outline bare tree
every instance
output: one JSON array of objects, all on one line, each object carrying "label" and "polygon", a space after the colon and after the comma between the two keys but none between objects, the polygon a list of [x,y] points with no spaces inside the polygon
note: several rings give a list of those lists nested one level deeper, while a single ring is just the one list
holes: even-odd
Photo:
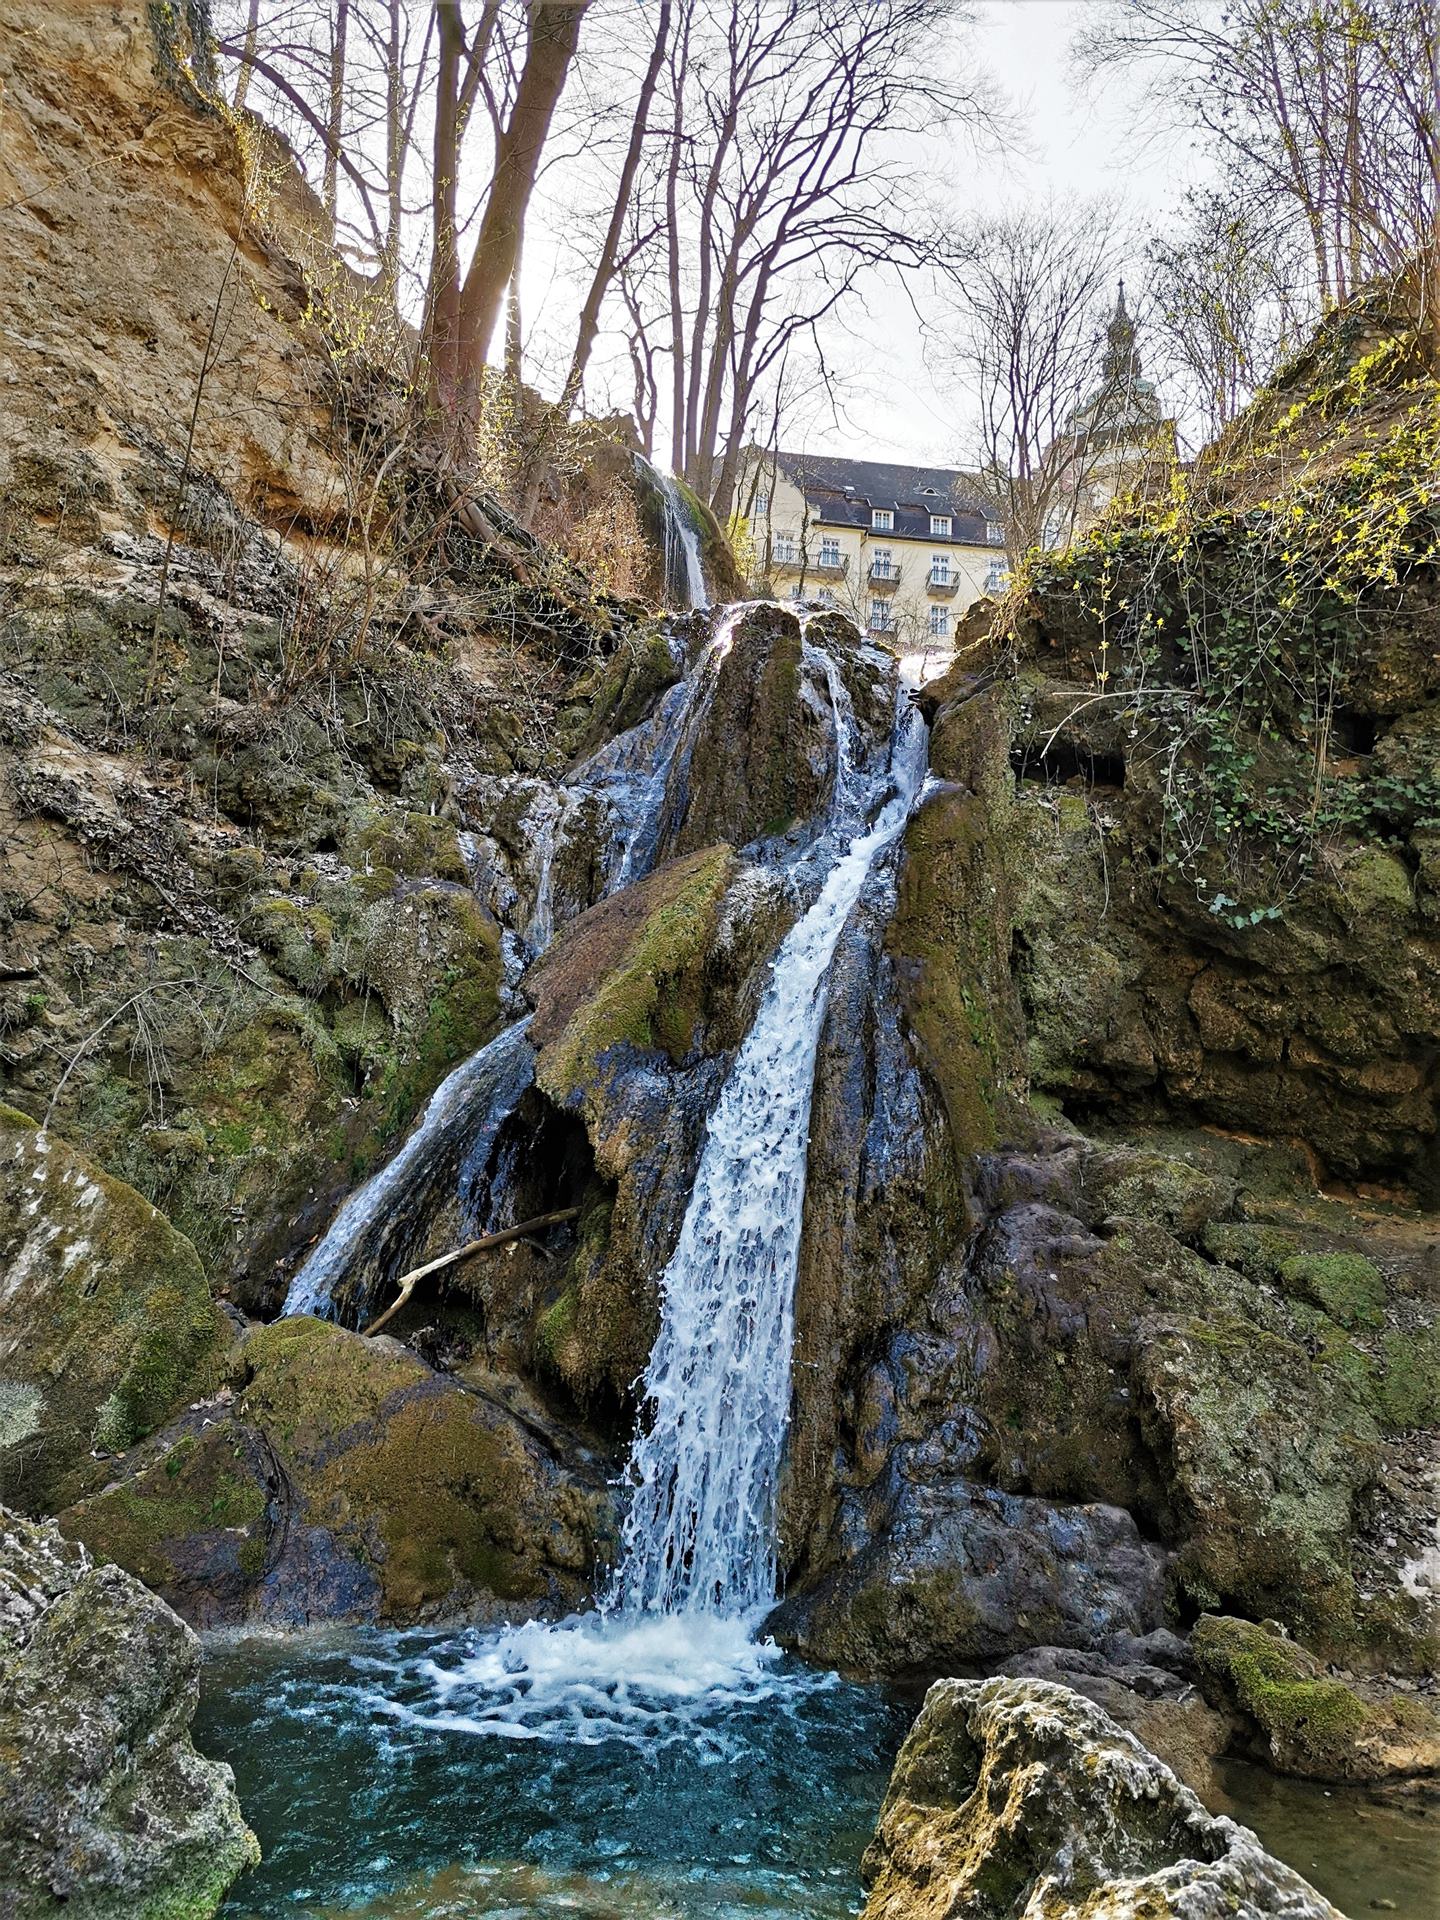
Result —
[{"label": "bare tree", "polygon": [[965,464],[975,469],[1004,530],[1006,549],[1012,564],[1036,546],[1064,544],[1086,507],[1088,487],[1105,451],[1102,434],[1079,420],[1083,405],[1131,380],[1130,361],[1102,367],[1098,343],[1126,240],[1115,203],[1097,199],[1012,208],[974,220],[957,234],[948,262],[953,304],[946,315],[943,353],[958,384],[973,397],[976,419]]},{"label": "bare tree", "polygon": [[1194,194],[1186,203],[1181,224],[1151,238],[1147,248],[1150,277],[1149,329],[1162,354],[1167,379],[1183,397],[1182,416],[1197,427],[1202,444],[1218,436],[1305,334],[1314,317],[1303,250],[1252,214],[1242,195]]},{"label": "bare tree", "polygon": [[1433,0],[1232,0],[1222,8],[1205,0],[1111,0],[1076,40],[1080,70],[1095,78],[1117,69],[1133,69],[1146,76],[1148,106],[1205,133],[1246,198],[1252,221],[1270,220],[1277,230],[1298,224],[1307,239],[1318,300],[1326,306],[1344,301],[1368,276],[1402,270],[1434,233],[1440,201],[1440,22]]},{"label": "bare tree", "polygon": [[760,398],[796,340],[812,339],[873,270],[915,267],[928,255],[938,227],[916,189],[914,157],[900,137],[958,122],[975,128],[992,108],[987,87],[958,71],[949,36],[970,10],[954,0],[675,0],[675,18],[660,84],[665,137],[656,142],[640,189],[654,241],[624,266],[624,293],[644,335],[647,378],[659,353],[669,358],[671,465],[724,516],[732,504],[742,446]]},{"label": "bare tree", "polygon": [[525,219],[550,124],[574,56],[588,0],[533,0],[528,10],[525,53],[512,108],[497,133],[493,168],[470,264],[461,278],[455,201],[465,117],[458,55],[465,41],[459,0],[435,0],[441,46],[435,110],[435,227],[431,292],[425,323],[426,356],[436,397],[463,433],[473,432],[480,413],[484,363],[507,289],[519,261]]}]

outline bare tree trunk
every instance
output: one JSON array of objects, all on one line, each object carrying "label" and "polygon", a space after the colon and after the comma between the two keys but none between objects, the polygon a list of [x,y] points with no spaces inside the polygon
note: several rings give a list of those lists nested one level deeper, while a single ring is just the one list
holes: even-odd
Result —
[{"label": "bare tree trunk", "polygon": [[327,216],[331,243],[335,239],[338,217],[338,158],[341,147],[345,93],[346,44],[349,20],[350,0],[336,0],[332,29],[329,77],[329,97],[322,197]]},{"label": "bare tree trunk", "polygon": [[458,384],[458,320],[460,297],[457,216],[459,144],[459,85],[464,36],[459,0],[435,0],[435,18],[438,30],[438,61],[434,110],[431,266],[424,334],[433,401],[443,410],[454,405]]},{"label": "bare tree trunk", "polygon": [[252,65],[257,46],[259,6],[261,0],[249,0],[242,51],[238,62],[233,103],[233,110],[237,118],[244,112],[248,90],[253,69]]},{"label": "bare tree trunk", "polygon": [[[661,0],[654,42],[638,98],[625,157],[620,172],[608,227],[578,321],[576,342],[564,385],[550,417],[562,424],[568,420],[576,404],[598,331],[603,302],[615,276],[621,240],[642,156],[651,107],[668,44],[673,0]],[[521,492],[520,518],[527,524],[537,505],[540,471],[548,437],[541,434],[529,459]]]},{"label": "bare tree trunk", "polygon": [[455,391],[463,422],[472,428],[477,420],[485,360],[504,296],[520,252],[525,216],[534,187],[545,138],[577,48],[581,22],[590,0],[531,0],[526,55],[514,107],[498,141],[494,171],[471,264],[460,289],[456,331]]}]

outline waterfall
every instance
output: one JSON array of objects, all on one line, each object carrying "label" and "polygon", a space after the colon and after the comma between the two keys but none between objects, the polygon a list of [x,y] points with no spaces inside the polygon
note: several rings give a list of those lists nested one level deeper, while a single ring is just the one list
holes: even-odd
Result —
[{"label": "waterfall", "polygon": [[701,557],[699,534],[684,496],[674,478],[662,472],[643,456],[635,454],[635,466],[659,495],[663,514],[663,548],[666,591],[677,595],[683,590],[685,606],[693,609],[704,608],[709,604]]},{"label": "waterfall", "polygon": [[[923,725],[910,716],[899,727],[889,795],[872,824],[836,849],[819,895],[781,945],[765,997],[712,1114],[681,1236],[662,1280],[662,1324],[643,1383],[644,1420],[632,1450],[629,1475],[635,1486],[609,1602],[621,1612],[751,1614],[767,1609],[776,1598],[775,1495],[789,1409],[794,1302],[816,1049],[824,1013],[827,972],[840,934],[870,872],[902,830],[923,777]],[[849,778],[850,767],[837,764],[837,789]]]},{"label": "waterfall", "polygon": [[[782,1666],[779,1649],[758,1631],[777,1591],[776,1500],[790,1410],[794,1307],[816,1059],[833,953],[868,880],[895,847],[924,782],[925,726],[901,687],[887,767],[861,759],[849,693],[835,660],[806,634],[804,652],[810,682],[825,685],[834,737],[835,782],[827,817],[809,844],[784,856],[783,872],[808,906],[779,947],[754,1021],[734,1060],[710,1118],[680,1236],[661,1280],[661,1324],[641,1386],[641,1412],[625,1478],[632,1492],[616,1565],[592,1614],[476,1632],[457,1662],[428,1662],[429,1706],[418,1709],[379,1693],[379,1710],[419,1725],[506,1739],[589,1745],[625,1740],[650,1755],[673,1740],[713,1745],[724,1716],[737,1708],[782,1711],[835,1678]],[[690,674],[644,727],[598,754],[586,779],[637,809],[647,825],[616,863],[612,885],[652,862],[672,807],[683,809],[684,762],[718,662],[747,607],[730,609]],[[468,1217],[494,1207],[494,1168],[466,1194],[484,1156],[470,1156],[460,1180]]]},{"label": "waterfall", "polygon": [[346,1199],[327,1231],[292,1278],[283,1309],[284,1315],[331,1313],[337,1285],[350,1273],[363,1267],[378,1280],[393,1279],[423,1223],[431,1200],[453,1189],[462,1161],[471,1165],[483,1143],[486,1151],[534,1078],[534,1053],[528,1040],[529,1016],[511,1025],[450,1073],[433,1092],[419,1123],[393,1158],[374,1176]]},{"label": "waterfall", "polygon": [[[392,1159],[349,1197],[291,1281],[282,1313],[330,1316],[340,1284],[359,1270],[369,1276],[368,1290],[394,1276],[424,1228],[430,1204],[454,1184],[463,1154],[465,1193],[479,1191],[495,1137],[534,1078],[527,1017],[508,1027],[456,1068],[434,1091],[418,1124]],[[512,990],[527,960],[545,949],[555,932],[554,860],[568,818],[585,793],[601,797],[614,824],[603,889],[605,896],[644,876],[654,862],[667,786],[673,770],[689,761],[695,723],[714,684],[714,672],[746,607],[728,609],[693,668],[665,694],[652,716],[604,746],[572,772],[560,789],[537,796],[524,821],[538,851],[536,901],[519,943],[507,934],[507,984]],[[473,871],[474,835],[459,836]]]}]

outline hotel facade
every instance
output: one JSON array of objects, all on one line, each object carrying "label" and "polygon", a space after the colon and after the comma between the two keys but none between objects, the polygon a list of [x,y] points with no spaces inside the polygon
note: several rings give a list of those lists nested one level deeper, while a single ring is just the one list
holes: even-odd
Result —
[{"label": "hotel facade", "polygon": [[978,598],[1002,591],[1007,579],[1003,527],[984,506],[971,477],[958,471],[799,453],[747,451],[738,496],[749,545],[748,562],[757,590],[777,598],[818,601],[846,612],[861,629],[905,651],[948,645],[959,615]]}]

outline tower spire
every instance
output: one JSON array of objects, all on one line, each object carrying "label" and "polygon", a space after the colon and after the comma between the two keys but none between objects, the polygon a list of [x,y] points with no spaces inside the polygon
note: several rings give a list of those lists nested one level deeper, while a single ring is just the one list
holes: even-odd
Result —
[{"label": "tower spire", "polygon": [[1124,280],[1120,278],[1116,306],[1107,330],[1107,346],[1103,361],[1103,372],[1107,386],[1114,388],[1133,388],[1141,377],[1141,361],[1136,342],[1136,328],[1127,310]]}]

